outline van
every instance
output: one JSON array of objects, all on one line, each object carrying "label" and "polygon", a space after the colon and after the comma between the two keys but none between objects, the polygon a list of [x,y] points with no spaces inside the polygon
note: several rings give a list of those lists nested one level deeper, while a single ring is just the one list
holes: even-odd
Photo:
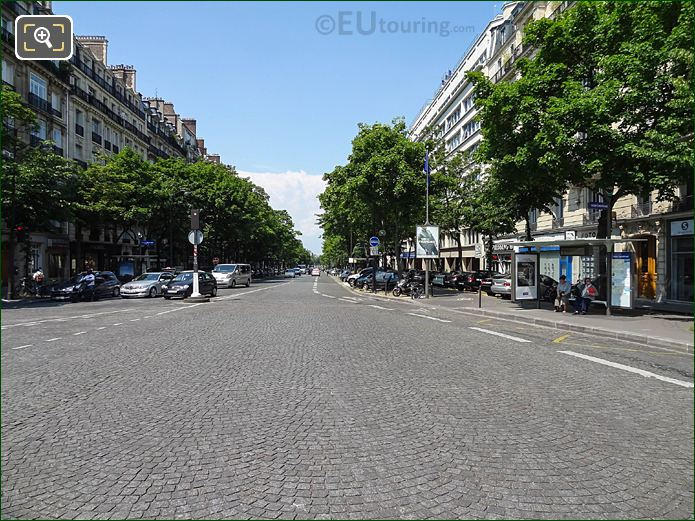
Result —
[{"label": "van", "polygon": [[232,288],[242,284],[248,287],[250,286],[252,277],[252,272],[250,264],[217,264],[212,271],[218,287]]}]

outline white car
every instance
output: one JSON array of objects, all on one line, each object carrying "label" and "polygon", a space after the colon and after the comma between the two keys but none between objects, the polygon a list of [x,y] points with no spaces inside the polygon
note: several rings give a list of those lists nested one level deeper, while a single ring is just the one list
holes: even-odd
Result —
[{"label": "white car", "polygon": [[293,269],[287,269],[286,271],[285,269],[284,276],[286,278],[295,278],[296,276],[296,271]]},{"label": "white car", "polygon": [[317,268],[313,268],[311,272],[311,275],[314,276],[320,276],[320,270]]}]

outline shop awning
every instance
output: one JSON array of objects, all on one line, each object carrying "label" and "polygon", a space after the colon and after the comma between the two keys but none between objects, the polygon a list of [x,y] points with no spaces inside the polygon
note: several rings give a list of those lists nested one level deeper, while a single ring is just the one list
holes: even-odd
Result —
[{"label": "shop awning", "polygon": [[516,247],[538,247],[538,248],[551,246],[570,247],[595,246],[605,246],[608,251],[612,251],[614,245],[617,244],[633,242],[646,242],[647,239],[638,238],[612,239],[584,238],[586,239],[541,240],[537,241],[522,241],[511,243],[509,243]]}]

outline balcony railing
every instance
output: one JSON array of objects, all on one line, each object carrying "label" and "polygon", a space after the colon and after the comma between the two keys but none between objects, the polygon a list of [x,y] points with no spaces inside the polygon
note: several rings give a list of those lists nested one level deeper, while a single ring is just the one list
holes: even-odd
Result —
[{"label": "balcony railing", "polygon": [[564,226],[564,219],[563,217],[557,218],[554,217],[552,221],[552,228],[560,228]]},{"label": "balcony railing", "polygon": [[45,112],[50,112],[49,107],[50,109],[50,102],[30,92],[28,95],[28,101],[30,105],[41,110]]},{"label": "balcony railing", "polygon": [[84,161],[80,159],[73,159],[77,164],[84,168],[87,168],[88,165],[87,162]]},{"label": "balcony railing", "polygon": [[78,135],[83,137],[84,135],[84,128],[82,125],[76,124],[75,125],[75,133]]},{"label": "balcony railing", "polygon": [[694,206],[693,203],[693,195],[689,195],[684,197],[683,197],[678,200],[674,201],[672,208],[672,212],[677,212],[692,211]]},{"label": "balcony railing", "polygon": [[52,106],[50,108],[50,113],[59,118],[62,118],[62,111]]},{"label": "balcony railing", "polygon": [[631,218],[647,217],[647,216],[651,215],[652,211],[652,205],[650,201],[644,203],[632,205],[631,210]]},{"label": "balcony railing", "polygon": [[101,144],[102,142],[102,136],[95,132],[92,132],[92,141],[96,143]]},{"label": "balcony railing", "polygon": [[30,145],[33,146],[38,146],[42,144],[44,140],[44,139],[38,136],[31,134],[30,137]]},{"label": "balcony railing", "polygon": [[3,27],[1,32],[2,34],[2,40],[3,40],[13,45],[14,45],[14,35],[9,31],[7,29]]}]

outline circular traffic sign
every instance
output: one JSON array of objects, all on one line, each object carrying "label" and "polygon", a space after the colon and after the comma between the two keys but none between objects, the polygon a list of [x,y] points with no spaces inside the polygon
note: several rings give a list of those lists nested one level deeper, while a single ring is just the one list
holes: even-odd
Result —
[{"label": "circular traffic sign", "polygon": [[188,239],[190,243],[194,245],[198,245],[202,243],[204,237],[202,231],[198,230],[191,230],[188,235]]},{"label": "circular traffic sign", "polygon": [[370,246],[375,247],[379,246],[380,242],[379,238],[375,236],[372,236],[370,239],[370,243],[369,241]]}]

